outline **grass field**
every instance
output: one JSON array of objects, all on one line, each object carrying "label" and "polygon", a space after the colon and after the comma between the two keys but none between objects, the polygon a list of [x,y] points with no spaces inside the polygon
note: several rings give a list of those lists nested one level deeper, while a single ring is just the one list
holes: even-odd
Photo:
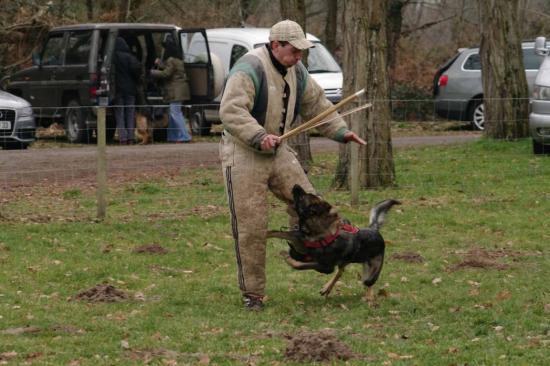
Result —
[{"label": "grass field", "polygon": [[[336,156],[317,156],[311,179],[320,192],[356,225],[366,225],[371,204],[391,196],[404,203],[391,211],[381,232],[389,242],[384,269],[377,285],[378,297],[375,305],[364,303],[359,266],[349,268],[328,300],[317,294],[328,277],[312,271],[293,272],[277,254],[287,244],[273,239],[268,244],[268,294],[265,311],[256,314],[244,311],[238,291],[233,246],[220,169],[199,169],[153,179],[119,183],[110,187],[108,218],[103,222],[95,222],[95,192],[90,185],[75,187],[39,187],[3,193],[0,199],[0,364],[81,365],[197,365],[296,365],[305,363],[309,357],[329,358],[319,350],[332,351],[331,344],[337,343],[333,356],[354,356],[347,361],[332,359],[332,364],[376,365],[547,365],[550,352],[550,259],[548,221],[550,205],[550,158],[532,156],[529,141],[514,143],[480,141],[464,145],[396,150],[397,187],[362,192],[360,207],[349,206],[349,192],[330,190],[331,175],[336,162]],[[270,221],[272,229],[286,225],[284,207],[273,199]],[[97,295],[117,302],[91,302]],[[83,292],[93,288],[104,293]],[[296,340],[306,347],[298,350]]]}]

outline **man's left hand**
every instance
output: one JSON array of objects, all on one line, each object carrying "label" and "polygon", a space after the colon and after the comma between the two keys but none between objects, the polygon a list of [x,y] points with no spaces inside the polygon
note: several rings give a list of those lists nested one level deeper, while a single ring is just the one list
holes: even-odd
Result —
[{"label": "man's left hand", "polygon": [[344,136],[344,140],[345,142],[349,142],[352,141],[361,145],[366,145],[366,142],[358,136],[358,135],[351,131],[348,131]]}]

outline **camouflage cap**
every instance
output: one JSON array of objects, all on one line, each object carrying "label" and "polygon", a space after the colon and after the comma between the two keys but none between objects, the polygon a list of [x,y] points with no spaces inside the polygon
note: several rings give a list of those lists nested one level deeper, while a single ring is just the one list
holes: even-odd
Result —
[{"label": "camouflage cap", "polygon": [[269,41],[286,41],[296,48],[302,50],[314,47],[314,45],[311,41],[307,40],[305,35],[300,25],[294,21],[288,20],[281,21],[272,26],[269,37]]}]

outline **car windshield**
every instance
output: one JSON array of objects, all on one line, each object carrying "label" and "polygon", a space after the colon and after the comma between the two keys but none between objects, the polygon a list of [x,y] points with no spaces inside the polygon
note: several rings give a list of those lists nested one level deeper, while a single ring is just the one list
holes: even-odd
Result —
[{"label": "car windshield", "polygon": [[341,72],[340,66],[338,64],[334,59],[328,50],[319,42],[315,42],[315,47],[309,49],[308,62],[308,71],[311,73],[323,73],[332,72],[336,73]]}]

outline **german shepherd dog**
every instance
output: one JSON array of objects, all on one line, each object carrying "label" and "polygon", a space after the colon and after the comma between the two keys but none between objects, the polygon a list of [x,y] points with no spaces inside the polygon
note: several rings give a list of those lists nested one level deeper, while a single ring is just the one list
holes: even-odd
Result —
[{"label": "german shepherd dog", "polygon": [[371,210],[369,226],[361,229],[353,226],[346,220],[342,219],[338,213],[332,206],[317,195],[306,193],[301,186],[295,185],[292,191],[294,208],[298,216],[299,222],[297,230],[287,231],[268,231],[268,238],[279,238],[287,240],[290,247],[289,252],[281,252],[287,263],[296,270],[308,270],[312,269],[325,274],[331,274],[337,266],[338,272],[320,291],[321,295],[328,296],[336,283],[343,273],[346,266],[352,263],[361,263],[363,267],[362,282],[368,289],[365,299],[370,301],[374,299],[372,287],[378,279],[383,265],[385,246],[385,242],[379,231],[383,223],[386,214],[392,206],[400,204],[398,200],[390,199],[380,202]]}]

